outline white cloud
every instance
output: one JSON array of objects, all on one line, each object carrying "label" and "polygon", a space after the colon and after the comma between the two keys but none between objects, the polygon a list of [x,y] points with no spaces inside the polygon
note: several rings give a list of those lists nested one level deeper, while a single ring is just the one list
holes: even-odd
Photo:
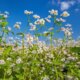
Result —
[{"label": "white cloud", "polygon": [[74,2],[76,1],[63,1],[65,2],[61,2],[61,10],[67,10],[76,3]]},{"label": "white cloud", "polygon": [[65,10],[69,9],[70,5],[69,3],[65,2],[61,2],[61,10]]}]

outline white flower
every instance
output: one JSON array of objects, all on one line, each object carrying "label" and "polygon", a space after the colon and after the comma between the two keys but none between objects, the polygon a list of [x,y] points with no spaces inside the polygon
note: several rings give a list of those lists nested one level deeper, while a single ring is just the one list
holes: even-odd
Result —
[{"label": "white flower", "polygon": [[43,77],[43,80],[50,80],[48,76],[44,76],[46,77]]},{"label": "white flower", "polygon": [[49,32],[47,31],[42,32],[45,34]]},{"label": "white flower", "polygon": [[61,22],[65,22],[65,20],[61,18],[57,18],[56,21]]},{"label": "white flower", "polygon": [[22,61],[21,57],[20,59],[19,57],[16,61],[17,64],[20,64]]},{"label": "white flower", "polygon": [[46,21],[50,23],[52,21],[50,19],[46,18],[45,19]]},{"label": "white flower", "polygon": [[58,11],[56,10],[51,9],[53,10],[49,11],[50,14],[53,15],[58,15]]},{"label": "white flower", "polygon": [[0,60],[0,65],[6,64],[5,63],[5,61],[4,60]]},{"label": "white flower", "polygon": [[20,29],[21,22],[16,22],[14,26],[15,28]]},{"label": "white flower", "polygon": [[13,60],[9,57],[6,59],[9,61]]},{"label": "white flower", "polygon": [[45,20],[42,18],[43,19],[39,19],[34,22],[35,25],[44,25],[45,24]]},{"label": "white flower", "polygon": [[70,14],[66,11],[64,11],[61,15],[61,16],[66,17],[70,16]]},{"label": "white flower", "polygon": [[36,29],[36,25],[35,25],[31,23],[29,23],[29,24],[31,28],[29,29],[32,31]]},{"label": "white flower", "polygon": [[24,10],[26,11],[23,12],[27,15],[33,14],[33,11]]},{"label": "white flower", "polygon": [[4,14],[3,16],[4,18],[8,18],[8,15]]},{"label": "white flower", "polygon": [[12,67],[16,66],[15,65],[15,63],[13,63],[9,66]]},{"label": "white flower", "polygon": [[34,40],[34,38],[29,34],[27,34],[27,41],[30,45]]},{"label": "white flower", "polygon": [[71,27],[73,25],[69,24],[64,25],[67,27]]},{"label": "white flower", "polygon": [[50,16],[49,14],[47,18],[51,18],[51,14]]},{"label": "white flower", "polygon": [[62,27],[61,29],[64,33],[66,36],[71,36],[72,35],[71,28],[66,28]]},{"label": "white flower", "polygon": [[61,18],[60,19],[61,22],[66,22],[66,20]]},{"label": "white flower", "polygon": [[11,27],[8,27],[8,30],[11,31]]},{"label": "white flower", "polygon": [[36,14],[32,16],[36,19],[39,19],[40,17],[40,16]]}]

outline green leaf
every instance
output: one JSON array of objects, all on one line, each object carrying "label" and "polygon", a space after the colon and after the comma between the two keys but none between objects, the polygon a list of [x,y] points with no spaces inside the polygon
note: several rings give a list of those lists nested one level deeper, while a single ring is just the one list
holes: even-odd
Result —
[{"label": "green leaf", "polygon": [[0,26],[5,27],[8,25],[8,22],[4,21],[5,22],[1,22],[0,25]]},{"label": "green leaf", "polygon": [[4,49],[3,54],[6,56],[11,52],[12,48],[12,46],[8,46]]}]

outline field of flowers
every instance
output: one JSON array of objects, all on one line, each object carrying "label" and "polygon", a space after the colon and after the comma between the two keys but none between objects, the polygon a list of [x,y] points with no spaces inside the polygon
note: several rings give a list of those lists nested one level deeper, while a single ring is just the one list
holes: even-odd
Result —
[{"label": "field of flowers", "polygon": [[[29,29],[29,33],[26,33],[27,29],[26,28],[23,33],[23,31],[18,32],[15,34],[11,28],[12,27],[7,27],[9,23],[8,23],[7,19],[9,15],[9,13],[8,12],[0,13],[0,80],[80,80],[80,38],[74,40],[72,36],[72,31],[71,24],[63,24],[67,21],[65,19],[71,15],[66,11],[60,13],[56,10],[53,9],[49,11],[49,15],[47,17],[43,18],[36,14],[33,14],[33,11],[24,10],[25,16],[26,17],[27,17],[27,28]],[[18,30],[19,30],[21,26],[21,22],[17,22],[14,24],[14,28]],[[54,35],[62,33],[65,35],[61,38],[56,38]],[[48,23],[51,27],[47,27]],[[43,30],[47,29],[46,30],[46,31]],[[9,36],[12,35],[12,37]],[[65,27],[62,27],[63,26]]]}]

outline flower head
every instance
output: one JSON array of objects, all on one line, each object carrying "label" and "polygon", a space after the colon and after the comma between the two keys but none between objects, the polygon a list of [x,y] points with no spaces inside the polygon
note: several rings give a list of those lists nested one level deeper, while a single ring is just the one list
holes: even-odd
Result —
[{"label": "flower head", "polygon": [[29,34],[27,34],[27,41],[30,45],[34,40],[34,38]]},{"label": "flower head", "polygon": [[8,31],[11,31],[11,27],[8,27]]},{"label": "flower head", "polygon": [[31,23],[29,23],[29,24],[31,28],[29,29],[32,31],[36,29],[36,25],[35,25]]},{"label": "flower head", "polygon": [[6,64],[5,63],[5,61],[4,60],[0,60],[0,65]]},{"label": "flower head", "polygon": [[21,58],[18,58],[16,61],[17,64],[20,64],[22,62]]},{"label": "flower head", "polygon": [[34,22],[35,25],[44,25],[45,24],[45,20],[42,18],[43,19],[39,19]]},{"label": "flower head", "polygon": [[33,11],[30,11],[26,10],[25,9],[24,14],[29,15],[33,14]]},{"label": "flower head", "polygon": [[52,15],[58,15],[58,11],[53,9],[48,12]]},{"label": "flower head", "polygon": [[14,26],[15,28],[20,29],[21,22],[16,22]]},{"label": "flower head", "polygon": [[66,11],[64,11],[61,15],[61,16],[66,17],[70,16],[70,14]]},{"label": "flower head", "polygon": [[36,14],[32,16],[36,19],[39,19],[40,17],[40,16]]}]

